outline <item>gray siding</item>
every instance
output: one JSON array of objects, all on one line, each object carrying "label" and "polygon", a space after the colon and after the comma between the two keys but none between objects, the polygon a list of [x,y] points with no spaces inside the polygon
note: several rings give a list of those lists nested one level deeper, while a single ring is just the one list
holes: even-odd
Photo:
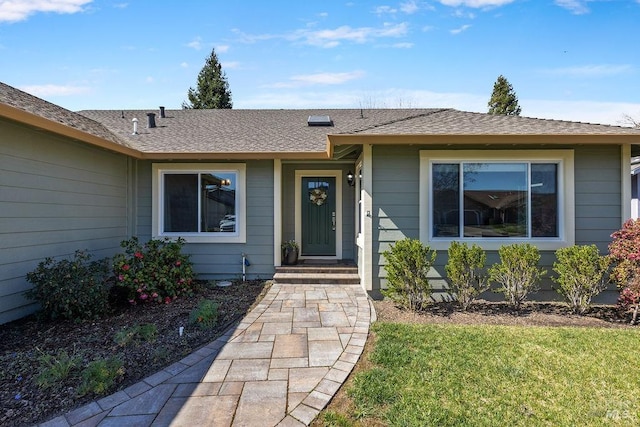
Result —
[{"label": "gray siding", "polygon": [[[393,242],[405,238],[419,238],[419,150],[424,149],[447,149],[447,147],[425,147],[373,146],[373,210],[376,214],[373,218],[373,264],[377,270],[373,272],[373,290],[384,288],[386,273],[382,254]],[[602,253],[606,253],[611,233],[620,228],[622,222],[621,213],[621,175],[620,146],[582,146],[557,148],[573,148],[575,152],[575,230],[576,244],[596,244]],[[432,274],[432,283],[437,290],[446,287],[444,267],[447,261],[447,251],[439,251]],[[534,298],[544,300],[556,300],[561,297],[552,289],[553,282],[547,278]],[[552,251],[542,252],[540,265],[547,270],[548,274],[553,274],[552,267],[556,257]],[[596,302],[614,302],[618,294],[613,286],[596,298]],[[496,251],[487,253],[487,265],[499,262],[499,257]],[[482,296],[488,299],[500,300],[503,296],[489,292]],[[438,292],[436,296],[439,300],[444,295]],[[523,147],[523,149],[535,149],[540,147]]]},{"label": "gray siding", "polygon": [[[247,197],[247,215],[246,244],[230,243],[193,243],[185,245],[185,252],[190,254],[196,272],[201,279],[230,279],[239,278],[242,273],[242,253],[246,254],[250,264],[246,269],[247,279],[264,279],[271,278],[274,272],[273,253],[273,211],[274,207],[273,192],[273,160],[255,161],[246,161]],[[137,164],[137,188],[138,198],[137,235],[143,241],[150,239],[152,234],[152,178],[151,174],[152,162],[143,160]]]},{"label": "gray siding", "polygon": [[621,216],[621,177],[620,146],[583,146],[575,149],[575,182],[576,244],[596,244],[603,253],[607,251],[611,233],[620,228],[623,220]]},{"label": "gray siding", "polygon": [[34,269],[45,257],[69,257],[77,250],[90,250],[96,259],[111,255],[118,250],[120,241],[127,237],[127,200],[129,192],[127,181],[127,157],[75,142],[11,122],[0,120],[0,249],[0,323],[14,320],[35,310],[36,306],[22,295],[31,286],[25,279],[26,273]]}]

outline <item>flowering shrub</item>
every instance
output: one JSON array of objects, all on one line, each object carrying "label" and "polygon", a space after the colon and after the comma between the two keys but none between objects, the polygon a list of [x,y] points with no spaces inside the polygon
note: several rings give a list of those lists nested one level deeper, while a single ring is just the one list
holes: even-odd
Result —
[{"label": "flowering shrub", "polygon": [[613,268],[611,273],[611,277],[617,284],[621,291],[618,303],[622,306],[627,308],[632,307],[633,313],[631,323],[635,324],[640,306],[640,220],[636,220],[630,219],[624,223],[622,228],[611,235],[613,239],[609,246],[609,255],[613,263]]},{"label": "flowering shrub", "polygon": [[172,241],[168,239],[160,240],[151,240],[143,245],[139,244],[138,238],[134,237],[120,243],[126,252],[115,255],[113,259],[113,269],[117,286],[124,289],[128,301],[132,304],[148,302],[167,303],[182,295],[191,295],[193,286],[194,276],[191,262],[188,255],[181,252],[185,240]]},{"label": "flowering shrub", "polygon": [[100,317],[108,312],[109,308],[108,299],[109,287],[107,283],[109,270],[108,259],[90,261],[91,255],[86,251],[77,250],[74,255],[73,259],[63,259],[55,261],[51,258],[47,258],[38,264],[35,270],[27,274],[26,280],[35,286],[26,292],[26,296],[39,302],[41,306],[40,314],[46,319],[69,319],[80,320]]}]

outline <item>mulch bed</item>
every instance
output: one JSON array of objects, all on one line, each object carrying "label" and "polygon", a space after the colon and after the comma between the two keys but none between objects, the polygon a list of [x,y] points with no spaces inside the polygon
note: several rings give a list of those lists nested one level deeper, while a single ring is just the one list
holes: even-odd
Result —
[{"label": "mulch bed", "polygon": [[[85,404],[99,397],[95,394],[78,397],[78,387],[81,381],[77,375],[45,389],[38,387],[36,380],[40,364],[39,360],[43,354],[55,354],[62,350],[70,354],[81,355],[85,366],[90,361],[116,356],[124,362],[124,374],[118,380],[117,386],[102,395],[107,395],[127,387],[177,361],[220,336],[227,328],[240,319],[263,297],[269,287],[269,282],[254,281],[222,287],[202,281],[197,295],[187,298],[180,298],[169,304],[151,304],[123,307],[114,314],[99,320],[78,323],[71,321],[41,322],[34,316],[0,326],[0,426],[23,426],[42,422]],[[219,315],[217,325],[210,329],[204,329],[189,323],[189,314],[203,298],[219,302]],[[125,328],[148,323],[156,324],[158,332],[154,342],[137,342],[122,346],[114,341],[115,334]],[[183,335],[179,335],[179,326],[185,327]]]}]

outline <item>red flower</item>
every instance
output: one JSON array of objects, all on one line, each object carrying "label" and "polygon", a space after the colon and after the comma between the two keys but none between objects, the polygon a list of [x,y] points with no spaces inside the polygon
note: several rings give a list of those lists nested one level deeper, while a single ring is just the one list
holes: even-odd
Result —
[{"label": "red flower", "polygon": [[175,266],[178,267],[181,265],[181,261],[176,261]]},{"label": "red flower", "polygon": [[171,302],[171,298],[169,297],[165,297],[164,302],[166,303],[164,304],[169,304]]},{"label": "red flower", "polygon": [[138,259],[143,259],[144,257],[144,256],[141,252],[137,251],[138,252],[135,252],[134,256]]},{"label": "red flower", "polygon": [[122,267],[122,268],[124,271],[128,271],[130,268],[131,267],[127,264],[124,264]]}]

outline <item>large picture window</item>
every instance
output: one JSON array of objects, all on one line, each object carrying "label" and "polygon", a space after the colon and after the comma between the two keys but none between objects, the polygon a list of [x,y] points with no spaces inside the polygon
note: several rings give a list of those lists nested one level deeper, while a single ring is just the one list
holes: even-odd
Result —
[{"label": "large picture window", "polygon": [[558,237],[558,206],[557,177],[558,165],[554,163],[499,163],[483,162],[437,163],[432,164],[431,173],[433,237],[479,237],[498,238]]},{"label": "large picture window", "polygon": [[155,203],[154,229],[157,236],[178,236],[190,241],[240,242],[244,240],[245,197],[244,190],[245,165],[219,164],[199,164],[161,165],[154,165],[154,192],[157,196]]},{"label": "large picture window", "polygon": [[573,239],[572,227],[573,199],[573,179],[568,170],[574,159],[570,150],[550,150],[546,152],[528,150],[523,152],[514,151],[474,152],[421,151],[421,194],[424,203],[421,223],[427,227],[428,233],[420,233],[431,242],[457,240],[482,241],[486,242],[497,241],[503,243],[531,240],[562,243]]}]

